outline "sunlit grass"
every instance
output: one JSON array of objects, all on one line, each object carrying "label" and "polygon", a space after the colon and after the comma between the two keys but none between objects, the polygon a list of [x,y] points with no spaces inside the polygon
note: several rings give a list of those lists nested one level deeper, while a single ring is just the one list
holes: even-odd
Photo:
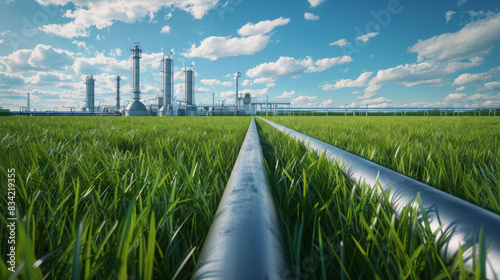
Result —
[{"label": "sunlit grass", "polygon": [[[196,263],[196,259],[205,238],[249,125],[251,118],[166,118],[44,117],[37,118],[17,117],[0,118],[1,178],[6,178],[7,169],[15,168],[17,179],[16,200],[19,219],[17,223],[17,267],[24,267],[18,275],[20,279],[155,279],[189,278]],[[6,280],[9,274],[2,254],[0,278]],[[0,212],[1,224],[6,225],[7,212]],[[2,191],[0,198],[2,204],[6,206],[7,194]],[[1,252],[7,252],[7,242],[1,242]],[[0,232],[4,237],[7,233],[6,226],[1,226]]]},{"label": "sunlit grass", "polygon": [[500,184],[498,179],[500,174],[500,118],[490,117],[442,117],[438,118],[416,117],[308,117],[304,118],[290,117],[270,117],[269,119],[387,167],[420,181],[497,213],[500,213]]}]

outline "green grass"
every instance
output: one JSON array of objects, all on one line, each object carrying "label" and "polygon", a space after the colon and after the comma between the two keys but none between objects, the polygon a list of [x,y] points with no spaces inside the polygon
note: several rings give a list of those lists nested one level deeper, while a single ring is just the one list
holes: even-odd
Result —
[{"label": "green grass", "polygon": [[462,279],[485,277],[481,270],[481,260],[484,266],[484,258],[477,261],[472,269],[464,268],[461,254],[448,261],[441,258],[440,252],[443,243],[437,243],[435,239],[437,231],[433,233],[425,222],[422,227],[419,216],[425,221],[425,214],[420,207],[413,208],[409,205],[403,208],[399,216],[394,211],[387,194],[380,195],[378,191],[358,182],[357,188],[344,172],[341,166],[329,160],[323,155],[308,152],[305,146],[293,140],[261,120],[258,121],[264,155],[269,169],[273,190],[293,267],[286,274],[287,279]]},{"label": "green grass", "polygon": [[269,119],[350,152],[363,157],[475,204],[488,209],[496,213],[500,213],[500,185],[499,181],[500,171],[500,118],[488,117],[444,117],[440,118],[412,117],[311,117],[304,118],[289,117],[270,117]]},{"label": "green grass", "polygon": [[[16,199],[18,214],[16,241],[17,268],[24,267],[18,275],[19,279],[172,279],[185,279],[190,277],[205,238],[249,125],[251,118],[202,118],[178,117],[174,118],[38,117],[0,117],[0,149],[2,156],[0,175],[3,190],[8,168],[16,168]],[[7,211],[0,212],[0,234],[6,237]],[[4,253],[0,265],[0,279],[6,279],[11,274],[6,268]],[[7,205],[7,192],[0,192],[0,203]],[[7,252],[7,242],[0,242],[0,252]]]}]

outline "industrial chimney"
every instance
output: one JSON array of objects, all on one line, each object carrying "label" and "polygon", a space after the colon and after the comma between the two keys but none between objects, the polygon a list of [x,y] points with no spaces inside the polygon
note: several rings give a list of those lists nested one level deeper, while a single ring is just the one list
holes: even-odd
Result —
[{"label": "industrial chimney", "polygon": [[89,112],[93,113],[95,108],[95,80],[92,75],[90,75],[86,77],[85,85],[86,83],[86,101],[84,109],[88,109]]},{"label": "industrial chimney", "polygon": [[118,76],[116,78],[117,83],[116,86],[116,111],[119,111],[120,109],[120,82],[121,78],[122,77]]},{"label": "industrial chimney", "polygon": [[195,86],[194,81],[195,73],[194,62],[193,64],[184,70],[185,74],[185,92],[186,110],[186,114],[189,115],[195,115],[196,110],[195,103]]},{"label": "industrial chimney", "polygon": [[163,104],[161,104],[160,112],[160,116],[165,116],[169,115],[172,110],[173,79],[173,52],[170,52],[169,55],[162,60],[163,66]]},{"label": "industrial chimney", "polygon": [[140,61],[142,50],[139,43],[135,42],[132,49],[131,49],[133,61],[133,99],[134,101],[128,105],[125,112],[125,116],[148,116],[148,112],[146,107],[140,100]]}]

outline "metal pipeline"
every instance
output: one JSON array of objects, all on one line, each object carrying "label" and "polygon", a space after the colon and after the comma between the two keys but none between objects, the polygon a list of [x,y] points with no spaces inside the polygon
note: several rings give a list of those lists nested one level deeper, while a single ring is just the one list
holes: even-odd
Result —
[{"label": "metal pipeline", "polygon": [[390,198],[396,212],[399,213],[404,206],[414,202],[415,198],[419,195],[426,211],[429,224],[433,232],[442,226],[437,236],[438,240],[449,233],[449,239],[443,248],[442,255],[448,260],[457,254],[460,245],[469,247],[463,254],[466,267],[472,268],[473,262],[473,248],[479,249],[480,228],[483,229],[485,249],[489,250],[486,259],[486,279],[500,279],[500,216],[489,211],[415,180],[389,169],[316,139],[266,119],[260,118],[269,124],[293,138],[304,143],[309,149],[318,153],[324,153],[327,157],[345,164],[347,173],[354,182],[364,182],[373,187],[379,182],[380,186],[388,193],[390,189]]},{"label": "metal pipeline", "polygon": [[242,146],[210,229],[204,244],[192,279],[282,279],[284,274],[289,268],[288,256],[284,244],[280,221],[271,191],[267,171],[265,166],[258,132],[255,120],[253,118]]}]

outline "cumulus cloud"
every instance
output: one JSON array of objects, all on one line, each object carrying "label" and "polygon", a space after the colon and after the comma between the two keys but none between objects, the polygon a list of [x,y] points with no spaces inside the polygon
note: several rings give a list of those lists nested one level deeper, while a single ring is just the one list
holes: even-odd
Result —
[{"label": "cumulus cloud", "polygon": [[71,22],[63,24],[50,24],[40,27],[41,30],[49,34],[67,38],[82,37],[88,37],[90,33],[89,30],[93,26],[98,29],[103,29],[108,27],[119,21],[127,23],[132,23],[137,21],[141,21],[147,17],[152,21],[156,13],[163,8],[177,8],[185,11],[189,13],[196,19],[200,19],[219,2],[216,0],[154,0],[148,1],[132,0],[38,0],[36,1],[43,5],[50,5],[65,6],[71,3],[74,8],[66,10],[63,16],[72,19]]},{"label": "cumulus cloud", "polygon": [[316,96],[301,95],[291,100],[291,105],[296,106],[312,106],[317,104],[313,102],[317,100],[317,96]]},{"label": "cumulus cloud", "polygon": [[24,84],[26,79],[22,76],[17,74],[5,72],[0,72],[0,88],[6,88],[8,89],[15,86],[19,86]]},{"label": "cumulus cloud", "polygon": [[251,86],[253,84],[252,80],[245,79],[241,84],[243,86]]},{"label": "cumulus cloud", "polygon": [[459,0],[457,4],[457,7],[461,7],[461,6],[465,5],[465,3],[469,0]]},{"label": "cumulus cloud", "polygon": [[288,92],[286,91],[285,91],[279,96],[277,97],[280,98],[289,98],[295,95],[295,91],[293,90]]},{"label": "cumulus cloud", "polygon": [[182,54],[183,55],[190,58],[197,57],[206,58],[210,60],[216,60],[219,58],[224,57],[244,55],[250,55],[262,50],[269,44],[269,36],[260,34],[247,37],[237,38],[213,36],[206,38],[202,41],[201,41],[199,46],[192,44],[191,48],[187,52]]},{"label": "cumulus cloud", "polygon": [[461,86],[457,88],[456,87],[456,91],[461,91],[465,89],[465,86]]},{"label": "cumulus cloud", "polygon": [[475,74],[468,73],[464,73],[460,75],[454,80],[453,85],[456,86],[461,86],[470,84],[474,83],[483,82],[492,78],[495,73],[500,71],[500,67],[495,67],[497,68],[491,68],[489,71],[481,73],[473,73]]},{"label": "cumulus cloud", "polygon": [[268,78],[276,78],[291,75],[295,75],[304,73],[319,72],[326,70],[334,66],[352,62],[352,58],[348,56],[341,56],[343,57],[338,57],[319,59],[315,61],[310,57],[303,59],[296,59],[292,57],[281,57],[275,62],[269,62],[261,64],[250,69],[246,73],[247,76],[253,78],[257,77]]},{"label": "cumulus cloud", "polygon": [[77,57],[73,65],[73,71],[78,74],[90,75],[91,74],[99,74],[105,72],[110,72],[114,73],[119,72],[123,72],[127,73],[131,66],[129,60],[119,60],[113,57],[109,57],[105,55],[101,53],[96,56],[88,58],[84,57]]},{"label": "cumulus cloud", "polygon": [[71,65],[74,60],[74,54],[66,50],[55,48],[54,47],[42,44],[38,44],[34,49],[23,49],[15,51],[7,56],[0,57],[0,64],[4,64],[10,72],[33,70],[50,70],[63,69]]},{"label": "cumulus cloud", "polygon": [[316,7],[318,6],[326,0],[308,0],[309,3],[311,7]]},{"label": "cumulus cloud", "polygon": [[196,90],[198,92],[203,92],[201,93],[209,92],[209,89],[204,87],[197,87]]},{"label": "cumulus cloud", "polygon": [[248,36],[260,34],[265,34],[271,32],[274,28],[288,24],[291,20],[289,18],[285,18],[281,17],[274,20],[267,20],[261,21],[255,24],[253,23],[248,23],[246,24],[238,30],[238,34],[242,36]]},{"label": "cumulus cloud", "polygon": [[271,78],[258,78],[254,80],[253,83],[258,84],[266,84],[274,82],[275,79]]},{"label": "cumulus cloud", "polygon": [[343,47],[349,44],[345,38],[341,38],[343,39],[340,39],[336,41],[329,44],[331,46],[336,46]]},{"label": "cumulus cloud", "polygon": [[319,20],[319,16],[312,14],[314,13],[305,12],[304,15],[304,17],[306,20],[315,21]]},{"label": "cumulus cloud", "polygon": [[467,95],[464,93],[453,93],[448,95],[442,100],[447,101],[457,101],[462,99]]},{"label": "cumulus cloud", "polygon": [[369,33],[368,33],[364,35],[359,36],[355,39],[363,43],[367,43],[370,39],[380,34],[377,32],[371,32]]},{"label": "cumulus cloud", "polygon": [[493,82],[489,82],[484,85],[480,90],[481,91],[500,91],[500,81],[495,81]]},{"label": "cumulus cloud", "polygon": [[369,78],[372,74],[372,72],[363,72],[356,80],[348,79],[343,79],[339,80],[334,84],[326,84],[322,85],[322,89],[326,91],[327,90],[335,90],[343,88],[360,87],[366,86]]},{"label": "cumulus cloud", "polygon": [[170,26],[166,25],[165,26],[164,25],[160,31],[161,34],[167,34],[171,32],[171,30]]},{"label": "cumulus cloud", "polygon": [[422,85],[437,84],[441,82],[441,77],[477,66],[483,63],[484,59],[479,57],[475,57],[466,62],[460,62],[438,63],[429,61],[427,62],[414,63],[402,65],[378,71],[376,76],[370,81],[370,84],[376,84],[391,83],[402,84],[408,87]]},{"label": "cumulus cloud", "polygon": [[500,39],[500,13],[493,16],[470,23],[457,32],[441,34],[425,40],[419,40],[416,44],[409,48],[409,53],[418,53],[418,60],[421,61],[428,59],[436,61],[447,60],[459,60],[466,59],[477,56],[482,56],[490,53],[493,47]]}]

